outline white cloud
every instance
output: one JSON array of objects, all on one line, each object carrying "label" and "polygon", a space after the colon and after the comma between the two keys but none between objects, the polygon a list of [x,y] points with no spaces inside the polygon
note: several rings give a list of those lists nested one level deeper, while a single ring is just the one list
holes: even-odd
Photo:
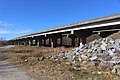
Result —
[{"label": "white cloud", "polygon": [[5,21],[0,21],[0,34],[22,34],[31,32],[31,30],[29,29],[23,29],[25,28],[24,26],[22,30],[22,27],[18,26],[16,26]]},{"label": "white cloud", "polygon": [[0,34],[9,34],[9,32],[5,30],[0,30]]},{"label": "white cloud", "polygon": [[18,31],[12,31],[9,33],[17,34],[21,34],[31,32],[31,30],[20,30]]},{"label": "white cloud", "polygon": [[31,32],[31,30],[26,30],[22,31],[24,30],[14,31],[10,31],[4,30],[0,30],[0,34],[22,34]]},{"label": "white cloud", "polygon": [[0,27],[8,27],[13,25],[5,21],[0,21]]}]

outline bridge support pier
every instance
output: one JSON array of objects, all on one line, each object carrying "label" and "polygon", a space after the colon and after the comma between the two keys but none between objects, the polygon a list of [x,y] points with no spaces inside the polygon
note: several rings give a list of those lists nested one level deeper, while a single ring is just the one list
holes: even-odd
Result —
[{"label": "bridge support pier", "polygon": [[42,37],[38,36],[39,37],[34,37],[34,46],[42,46]]},{"label": "bridge support pier", "polygon": [[51,46],[52,48],[57,47],[57,39],[56,38],[54,39],[53,37],[51,44]]},{"label": "bridge support pier", "polygon": [[75,47],[75,36],[73,35],[72,34],[70,38],[72,39],[72,45],[71,43],[72,47]]},{"label": "bridge support pier", "polygon": [[42,39],[40,37],[37,42],[37,46],[42,46]]},{"label": "bridge support pier", "polygon": [[74,31],[74,37],[75,35],[78,39],[78,41],[77,45],[80,46],[82,44],[86,44],[86,38],[92,34],[92,32],[88,31]]},{"label": "bridge support pier", "polygon": [[28,44],[28,40],[26,39],[23,40],[23,45],[27,45]]},{"label": "bridge support pier", "polygon": [[26,44],[29,45],[29,39],[26,39]]},{"label": "bridge support pier", "polygon": [[18,45],[21,45],[21,40],[18,40]]},{"label": "bridge support pier", "polygon": [[62,47],[62,35],[60,34],[55,34],[53,35],[46,35],[47,38],[49,38],[49,43],[52,48],[53,48],[58,46],[57,41],[58,38],[60,38],[60,44]]},{"label": "bridge support pier", "polygon": [[61,35],[60,40],[60,46],[64,46],[63,45],[62,42],[63,44],[63,39]]},{"label": "bridge support pier", "polygon": [[46,39],[48,38],[45,38],[47,37],[43,38],[43,46],[46,46]]},{"label": "bridge support pier", "polygon": [[33,44],[33,39],[31,37],[29,40],[29,46],[32,46]]}]

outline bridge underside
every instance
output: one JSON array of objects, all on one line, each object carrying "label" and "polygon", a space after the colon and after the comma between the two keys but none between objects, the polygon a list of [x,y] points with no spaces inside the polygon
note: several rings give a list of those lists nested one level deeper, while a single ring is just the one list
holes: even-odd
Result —
[{"label": "bridge underside", "polygon": [[[108,26],[96,28],[83,29],[79,30],[74,30],[74,32],[72,31],[63,32],[51,34],[36,36],[24,38],[12,41],[13,40],[9,41],[9,44],[16,45],[23,45],[38,46],[46,46],[50,47],[51,45],[51,47],[66,46],[74,47],[76,46],[80,46],[81,42],[83,44],[85,44],[91,41],[92,40],[94,39],[89,40],[91,39],[89,38],[93,35],[98,35],[100,37],[106,37],[118,31],[119,31],[120,27],[120,25],[117,25],[113,26]],[[94,36],[93,38],[95,38]]]}]

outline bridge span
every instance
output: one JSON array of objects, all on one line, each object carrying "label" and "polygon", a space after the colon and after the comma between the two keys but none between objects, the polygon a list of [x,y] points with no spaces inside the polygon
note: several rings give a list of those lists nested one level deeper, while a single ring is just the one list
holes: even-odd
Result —
[{"label": "bridge span", "polygon": [[[69,38],[71,42],[70,45],[71,46],[80,46],[80,44],[86,44],[86,38],[92,35],[93,34],[98,34],[102,37],[105,37],[115,32],[120,30],[120,14],[115,14],[117,15],[113,15],[100,18],[95,19],[82,22],[80,22],[76,23],[63,26],[61,26],[57,28],[52,29],[40,32],[35,33],[22,36],[18,37],[15,38],[8,41],[9,44],[14,45],[29,45],[33,46],[31,45],[38,46],[45,46],[47,45],[52,47],[63,46],[64,44],[63,45],[64,37],[65,37]],[[67,42],[69,43],[69,39]]]}]

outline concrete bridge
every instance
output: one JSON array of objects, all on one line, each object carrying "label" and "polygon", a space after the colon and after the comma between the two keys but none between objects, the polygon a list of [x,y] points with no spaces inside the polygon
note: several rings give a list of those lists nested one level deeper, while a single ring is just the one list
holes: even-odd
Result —
[{"label": "concrete bridge", "polygon": [[[63,41],[65,40],[64,37],[69,38],[71,42],[70,45],[71,46],[80,46],[81,44],[85,44],[86,42],[86,38],[93,34],[98,34],[102,37],[105,37],[115,32],[120,30],[120,14],[115,14],[117,15],[108,16],[100,18],[95,19],[82,22],[80,22],[76,23],[63,26],[61,26],[57,28],[52,29],[40,32],[26,35],[12,39],[8,41],[9,44],[16,45],[29,45],[33,46],[31,45],[38,46],[47,46],[45,45],[49,46],[54,47],[60,46],[64,46]],[[65,41],[69,43],[69,39],[68,41]]]}]

